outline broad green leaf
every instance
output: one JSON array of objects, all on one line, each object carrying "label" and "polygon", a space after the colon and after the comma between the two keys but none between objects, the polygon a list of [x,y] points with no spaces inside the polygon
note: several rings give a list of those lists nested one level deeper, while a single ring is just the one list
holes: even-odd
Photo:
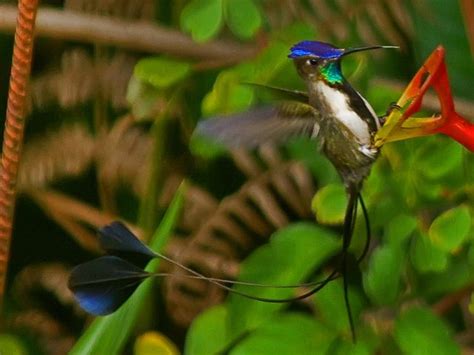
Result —
[{"label": "broad green leaf", "polygon": [[228,315],[228,309],[223,305],[218,305],[207,310],[198,316],[193,322],[187,333],[185,345],[185,354],[190,355],[204,355],[217,353],[225,347],[228,341],[227,327]]},{"label": "broad green leaf", "polygon": [[131,107],[134,119],[138,120],[153,119],[157,116],[159,109],[160,97],[163,93],[155,87],[136,78],[137,77],[132,76],[129,83],[126,96],[127,100]]},{"label": "broad green leaf", "polygon": [[433,138],[421,146],[421,148],[417,150],[415,157],[416,163],[416,169],[427,178],[432,179],[439,179],[451,171],[455,170],[458,171],[461,167],[463,149],[461,145],[451,140],[444,138]]},{"label": "broad green leaf", "polygon": [[230,70],[221,72],[218,76],[211,92],[206,95],[202,102],[202,110],[204,115],[207,116],[218,114],[228,114],[244,110],[248,108],[252,102],[254,97],[253,89],[249,86],[241,85],[241,82],[245,81],[250,72],[253,72],[253,68],[246,65]]},{"label": "broad green leaf", "polygon": [[432,243],[428,236],[419,234],[413,238],[413,241],[411,251],[411,260],[414,266],[418,271],[422,273],[431,272],[438,272],[442,271],[447,267],[448,263],[448,258],[447,254]]},{"label": "broad green leaf", "polygon": [[344,188],[342,184],[330,184],[318,190],[312,201],[312,209],[316,216],[317,221],[322,224],[327,224],[334,225],[341,224],[344,220],[345,211],[347,204],[347,196]]},{"label": "broad green leaf", "polygon": [[[269,243],[257,249],[242,264],[239,279],[247,281],[270,285],[294,285],[302,282],[330,256],[334,254],[340,247],[340,240],[331,232],[313,224],[307,223],[297,223],[280,230],[273,235]],[[284,307],[286,303],[271,303],[257,302],[232,294],[229,298],[229,311],[231,331],[232,336],[238,337],[243,332],[256,327],[270,317],[275,312]],[[274,288],[250,287],[235,285],[235,289],[255,296],[273,299],[285,299],[295,295],[295,289],[282,288],[278,289]]]},{"label": "broad green leaf", "polygon": [[460,354],[459,347],[452,337],[451,332],[443,322],[438,318],[428,308],[412,308],[399,315],[395,323],[394,337],[404,354],[411,355],[409,354],[417,355],[421,354],[438,355],[451,355]]},{"label": "broad green leaf", "polygon": [[261,26],[262,20],[259,10],[253,0],[224,0],[225,7],[224,8],[224,13],[226,20],[226,22],[232,32],[241,38],[247,39],[252,37]]},{"label": "broad green leaf", "polygon": [[[347,311],[344,305],[342,279],[338,279],[340,280],[331,282],[313,296],[313,301],[316,307],[316,314],[318,314],[321,321],[340,334],[344,333],[345,336],[350,337],[350,327],[349,325]],[[351,307],[353,317],[356,323],[356,329],[357,325],[358,316],[363,307],[363,303],[361,295],[352,288],[350,286],[349,291],[349,296]]]},{"label": "broad green leaf", "polygon": [[4,334],[0,334],[0,354],[11,355],[27,355],[28,351],[27,349],[18,337],[10,334],[2,333]]},{"label": "broad green leaf", "polygon": [[414,231],[417,225],[417,219],[414,217],[403,213],[394,217],[388,224],[385,229],[384,235],[384,239],[388,241],[388,243],[394,246],[398,246],[404,243],[410,236]]},{"label": "broad green leaf", "polygon": [[466,206],[461,206],[449,210],[440,215],[434,220],[429,229],[429,236],[433,242],[435,244],[441,249],[448,252],[452,252],[456,251],[466,239],[468,237],[471,226],[471,219],[468,207]]},{"label": "broad green leaf", "polygon": [[157,88],[166,88],[185,78],[191,71],[191,67],[190,63],[173,59],[162,57],[149,57],[140,60],[136,65],[134,69],[134,76],[139,79]]},{"label": "broad green leaf", "polygon": [[161,333],[152,331],[140,335],[135,342],[134,347],[134,355],[179,355],[180,353],[175,344],[169,339]]},{"label": "broad green leaf", "polygon": [[193,0],[186,5],[181,14],[181,28],[186,32],[191,33],[192,38],[197,42],[204,42],[216,36],[221,29],[223,18],[222,0]]},{"label": "broad green leaf", "polygon": [[230,355],[253,355],[270,354],[287,355],[299,354],[303,355],[308,354],[323,354],[327,353],[332,343],[336,338],[336,334],[314,319],[306,315],[294,313],[281,314],[271,318],[246,337],[231,350]]},{"label": "broad green leaf", "polygon": [[[338,341],[334,343],[328,355],[344,355],[348,354],[353,355],[369,355],[378,354],[378,348],[386,350],[387,346],[387,341],[386,340],[373,332],[371,328],[367,327],[356,327],[357,337],[356,343],[351,342],[348,337],[338,339]],[[380,343],[385,340],[383,346],[380,346]],[[391,354],[390,352],[386,354]]]},{"label": "broad green leaf", "polygon": [[[130,334],[134,327],[147,295],[152,291],[152,279],[148,279],[142,283],[126,303],[119,309],[111,315],[96,318],[78,340],[69,354],[113,354],[120,353],[127,341]],[[158,228],[151,239],[150,246],[155,251],[161,251],[166,244],[175,224],[178,220],[183,202],[184,191],[185,185],[182,185],[176,194],[172,202]],[[156,270],[160,261],[154,258],[146,267],[146,271],[152,272]]]},{"label": "broad green leaf", "polygon": [[364,274],[363,281],[364,288],[367,294],[373,303],[377,305],[390,305],[395,303],[400,292],[401,274],[404,263],[404,259],[403,254],[400,248],[389,245],[385,245],[375,250],[370,259],[368,271]]},{"label": "broad green leaf", "polygon": [[448,264],[447,268],[440,272],[424,274],[419,280],[419,290],[425,295],[432,297],[439,297],[445,294],[456,291],[467,286],[468,285],[474,283],[474,274],[472,271],[472,267],[463,255],[458,258],[452,258]]}]

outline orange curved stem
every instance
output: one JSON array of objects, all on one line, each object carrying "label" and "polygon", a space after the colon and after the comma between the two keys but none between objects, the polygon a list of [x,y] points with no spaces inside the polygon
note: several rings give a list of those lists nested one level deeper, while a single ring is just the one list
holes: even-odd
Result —
[{"label": "orange curved stem", "polygon": [[35,22],[38,5],[38,0],[20,0],[18,6],[18,13],[14,44],[5,126],[2,153],[0,164],[0,304],[3,299],[11,240],[12,228],[16,194],[16,184],[19,162],[22,148],[25,122],[26,89],[31,69]]}]

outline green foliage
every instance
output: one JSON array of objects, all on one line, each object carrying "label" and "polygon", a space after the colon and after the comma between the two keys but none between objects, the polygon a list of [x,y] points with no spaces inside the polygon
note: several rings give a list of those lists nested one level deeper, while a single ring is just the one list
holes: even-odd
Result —
[{"label": "green foliage", "polygon": [[469,210],[466,206],[461,206],[447,211],[437,217],[430,226],[429,233],[430,239],[441,249],[447,252],[451,252],[452,253],[456,251],[466,239],[471,228],[471,220]]},{"label": "green foliage", "polygon": [[226,23],[231,31],[238,37],[245,39],[253,37],[262,24],[262,19],[259,8],[253,0],[192,0],[184,9],[181,15],[181,26],[183,30],[190,33],[195,41],[200,42],[204,42],[213,38],[219,33],[223,24]]},{"label": "green foliage", "polygon": [[[297,285],[307,278],[312,271],[321,265],[330,256],[338,250],[339,244],[334,233],[312,224],[298,223],[282,229],[273,235],[269,243],[254,251],[251,256],[246,259],[242,265],[239,279],[251,282],[270,285]],[[257,326],[267,319],[275,312],[285,307],[285,303],[271,303],[257,302],[232,294],[229,298],[229,317],[231,333],[236,336]],[[280,288],[254,288],[236,284],[235,289],[239,291],[263,298],[280,299],[290,298],[294,293],[294,289]]]},{"label": "green foliage", "polygon": [[261,26],[262,20],[259,10],[253,0],[225,0],[224,15],[226,19],[226,22],[232,32],[239,37],[244,39],[253,37],[256,32]]},{"label": "green foliage", "polygon": [[[317,293],[313,298],[317,313],[323,324],[335,334],[348,336],[350,332],[346,309],[340,306],[340,303],[335,300],[342,300],[343,290],[342,282],[337,281],[330,283]],[[362,295],[357,289],[350,287],[349,290],[349,295],[353,314],[356,320],[357,319],[364,306]]]},{"label": "green foliage", "polygon": [[319,189],[312,201],[312,209],[316,216],[317,222],[324,224],[340,224],[343,222],[347,203],[347,198],[345,190],[342,184],[331,184]]},{"label": "green foliage", "polygon": [[384,245],[376,250],[373,254],[370,260],[368,269],[364,276],[363,283],[366,293],[374,304],[379,305],[393,305],[397,300],[400,292],[401,280],[401,274],[404,263],[403,252],[401,249],[388,245]]},{"label": "green foliage", "polygon": [[214,37],[219,31],[221,27],[223,19],[222,18],[222,0],[193,0],[186,6],[181,15],[181,26],[184,31],[191,33],[193,39],[198,42],[204,42]]},{"label": "green foliage", "polygon": [[285,355],[298,354],[312,354],[316,348],[319,353],[324,354],[328,352],[332,342],[337,336],[323,325],[311,317],[295,313],[288,313],[275,316],[270,319],[243,340],[232,350],[231,355],[238,355],[279,354]]},{"label": "green foliage", "polygon": [[[349,292],[358,340],[354,345],[351,341],[341,279],[332,281],[305,303],[263,303],[232,294],[221,304],[203,312],[186,331],[185,354],[341,354],[458,354],[460,350],[451,331],[464,332],[470,325],[454,312],[437,316],[430,309],[441,300],[474,284],[474,210],[473,155],[447,137],[435,136],[385,145],[364,186],[363,193],[370,216],[372,239],[366,259],[358,265],[352,263]],[[228,149],[209,139],[191,134],[200,119],[213,119],[276,100],[269,92],[246,84],[255,83],[304,90],[304,85],[287,56],[291,45],[301,40],[329,37],[333,23],[318,23],[319,15],[311,17],[311,1],[295,1],[288,13],[278,14],[282,2],[250,0],[191,0],[183,2],[159,1],[159,17],[169,17],[160,24],[188,34],[198,43],[214,40],[223,48],[228,41],[237,49],[239,45],[260,48],[254,57],[237,62],[239,53],[229,54],[229,58],[173,58],[165,55],[146,57],[138,61],[128,86],[127,99],[134,119],[153,121],[150,133],[154,141],[147,185],[142,191],[140,211],[132,211],[144,231],[151,231],[162,220],[150,244],[156,250],[162,250],[178,217],[183,198],[181,189],[163,219],[156,217],[162,213],[158,198],[163,187],[176,176],[187,175],[196,185],[210,186],[210,195],[221,196],[235,191],[223,171],[229,168]],[[321,280],[340,265],[341,228],[347,201],[344,188],[335,169],[318,150],[317,142],[306,139],[295,139],[280,147],[281,159],[301,161],[312,174],[318,189],[311,206],[316,218],[314,224],[296,218],[287,226],[275,232],[269,241],[247,255],[241,265],[239,280],[270,285],[292,285]],[[447,6],[440,0],[430,0],[423,9],[410,8],[415,34],[403,30],[402,36],[409,39],[407,48],[394,55],[391,51],[360,54],[344,59],[343,72],[380,115],[384,114],[389,104],[400,97],[400,87],[389,80],[373,81],[395,71],[394,80],[404,84],[439,41],[447,48],[448,71],[455,93],[466,98],[474,98],[470,85],[474,75],[470,51],[458,3]],[[163,316],[164,307],[150,314],[154,322],[138,319],[153,290],[151,280],[144,283],[124,306],[113,315],[95,319],[75,344],[71,354],[122,353],[137,326],[148,330],[152,324],[171,338],[175,335]],[[289,298],[301,293],[303,289],[238,286],[234,290],[255,296],[276,299]],[[347,27],[334,22],[344,41],[334,44],[346,47],[363,44],[368,39],[359,37],[358,23],[346,19]],[[367,233],[360,208],[350,251],[355,259],[362,253]],[[23,341],[2,334],[0,338],[0,351],[22,354]],[[157,346],[156,339],[137,338],[136,353],[143,354]],[[340,15],[353,14],[354,2],[346,0],[347,11]],[[268,158],[256,154],[259,165],[266,165]],[[155,260],[146,270],[154,270],[158,264]],[[110,116],[111,133],[117,132]],[[167,148],[169,144],[176,148],[172,155]],[[395,69],[385,69],[394,60]],[[474,314],[473,297],[469,309]],[[77,182],[78,190],[86,184]],[[334,1],[323,1],[331,7]],[[95,127],[92,118],[87,123]],[[99,200],[94,194],[89,200]]]},{"label": "green foliage", "polygon": [[[153,283],[153,279],[148,279],[142,283],[131,297],[121,308],[111,315],[96,318],[87,329],[76,343],[69,354],[85,354],[120,353],[125,345],[142,309],[146,298],[151,292]],[[150,248],[158,252],[160,252],[166,244],[171,232],[178,220],[183,202],[184,185],[182,185],[169,208],[160,225],[154,234],[150,242]],[[154,259],[146,266],[146,271],[150,272],[154,271],[159,266],[159,259]]]},{"label": "green foliage", "polygon": [[28,351],[27,349],[19,338],[13,335],[4,333],[0,335],[0,354],[19,355],[27,355]]},{"label": "green foliage", "polygon": [[437,355],[460,354],[459,347],[452,338],[451,333],[447,326],[429,310],[425,308],[412,308],[400,314],[395,323],[395,338],[403,353],[408,354],[428,354]]},{"label": "green foliage", "polygon": [[224,305],[218,305],[207,310],[196,318],[188,331],[185,346],[185,353],[191,355],[201,355],[217,353],[226,346],[227,340],[229,338],[227,326],[228,322],[228,308]]},{"label": "green foliage", "polygon": [[136,65],[134,71],[134,76],[140,80],[157,88],[166,88],[176,83],[186,77],[191,72],[191,66],[188,62],[180,61],[173,59],[161,57],[150,57],[140,60]]}]

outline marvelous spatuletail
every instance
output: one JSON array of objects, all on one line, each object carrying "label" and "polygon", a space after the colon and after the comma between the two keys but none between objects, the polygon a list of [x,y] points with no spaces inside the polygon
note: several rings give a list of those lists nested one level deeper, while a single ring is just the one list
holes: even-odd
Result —
[{"label": "marvelous spatuletail", "polygon": [[368,176],[371,167],[378,155],[379,150],[373,146],[374,136],[381,127],[381,121],[370,105],[349,83],[344,77],[341,70],[341,60],[346,56],[356,52],[379,49],[398,48],[393,46],[376,46],[342,49],[323,42],[311,41],[304,41],[292,46],[289,56],[294,62],[299,75],[305,81],[308,93],[290,92],[283,89],[270,88],[274,91],[280,91],[283,95],[287,93],[288,100],[275,107],[266,107],[220,119],[210,119],[198,124],[197,134],[212,137],[230,147],[252,148],[267,142],[281,142],[293,136],[306,136],[318,140],[322,151],[335,167],[344,183],[348,196],[348,204],[346,208],[343,231],[342,262],[339,272],[343,275],[344,298],[352,334],[354,338],[353,320],[348,296],[347,265],[347,256],[355,221],[358,201],[364,206],[360,193],[363,181]]},{"label": "marvelous spatuletail", "polygon": [[[189,277],[204,279],[231,292],[256,300],[268,302],[287,302],[304,298],[315,293],[331,281],[343,275],[344,297],[352,336],[355,341],[354,326],[348,297],[347,266],[347,255],[353,231],[358,202],[361,203],[370,240],[370,229],[366,210],[360,195],[362,184],[378,154],[378,148],[373,147],[373,137],[381,127],[380,119],[365,99],[347,82],[341,71],[341,61],[346,55],[362,51],[398,47],[388,46],[374,46],[358,48],[340,49],[326,43],[313,41],[303,41],[292,47],[289,57],[294,60],[298,73],[306,82],[308,93],[292,91],[278,88],[268,88],[287,100],[276,106],[264,107],[222,119],[205,120],[197,128],[197,134],[209,136],[231,147],[253,148],[267,142],[282,142],[293,136],[305,136],[318,139],[322,150],[338,171],[345,185],[349,198],[344,221],[341,266],[337,268],[322,281],[300,285],[265,285],[209,278],[147,248],[122,223],[116,222],[99,230],[101,247],[109,254],[78,266],[72,271],[69,286],[81,306],[91,314],[104,315],[113,312],[125,302],[144,279],[153,276],[169,276],[162,273],[148,273],[142,269],[148,261],[157,256],[186,270]],[[229,287],[229,283],[260,287],[313,287],[310,291],[295,297],[286,299],[266,299],[239,292]],[[367,251],[368,241],[362,254],[358,259],[359,263]]]}]

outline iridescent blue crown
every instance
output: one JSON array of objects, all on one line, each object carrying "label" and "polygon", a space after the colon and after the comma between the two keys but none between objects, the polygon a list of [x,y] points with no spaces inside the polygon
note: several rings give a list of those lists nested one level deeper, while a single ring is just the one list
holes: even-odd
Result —
[{"label": "iridescent blue crown", "polygon": [[291,48],[291,53],[287,56],[290,58],[295,58],[307,56],[312,56],[325,59],[332,59],[340,57],[344,52],[344,50],[337,48],[330,44],[322,42],[316,41],[303,41],[296,44]]}]

